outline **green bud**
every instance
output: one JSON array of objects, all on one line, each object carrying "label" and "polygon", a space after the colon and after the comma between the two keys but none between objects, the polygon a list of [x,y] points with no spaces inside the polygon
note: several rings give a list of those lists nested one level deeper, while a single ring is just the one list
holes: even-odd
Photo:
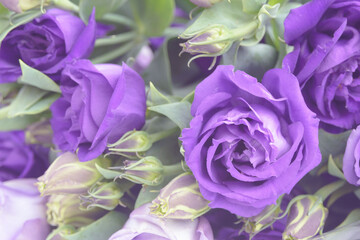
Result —
[{"label": "green bud", "polygon": [[287,222],[285,230],[283,233],[283,240],[304,240],[309,239],[314,236],[321,232],[323,228],[328,214],[328,210],[323,205],[321,198],[314,195],[301,195],[296,198],[293,202],[288,213]]},{"label": "green bud", "polygon": [[208,201],[204,199],[199,190],[199,186],[191,172],[185,172],[175,178],[166,185],[160,192],[157,198],[152,201],[151,214],[157,215],[158,217],[174,219],[194,219],[206,213],[210,208],[208,205]]},{"label": "green bud", "polygon": [[70,225],[74,227],[80,227],[85,226],[95,221],[107,213],[107,211],[103,209],[99,208],[94,208],[87,210],[81,208],[80,203],[80,199],[79,195],[75,194],[69,194],[65,195],[51,195],[47,204],[47,218],[50,225],[55,226]]},{"label": "green bud", "polygon": [[128,160],[124,160],[124,167],[113,167],[110,169],[117,169],[121,170],[120,174],[119,174],[118,178],[123,178],[135,183],[153,186],[159,185],[163,180],[164,167],[161,162],[161,161],[154,157],[148,156],[136,161]]},{"label": "green bud", "polygon": [[220,25],[215,25],[210,28],[203,31],[197,34],[185,43],[181,43],[180,46],[183,48],[181,53],[186,52],[193,54],[200,54],[203,56],[218,56],[222,54],[228,50],[231,46],[233,42],[231,39],[231,34],[227,27]]},{"label": "green bud", "polygon": [[112,144],[108,145],[108,146],[110,153],[108,154],[116,154],[131,158],[136,156],[137,153],[141,153],[145,152],[151,148],[152,144],[152,142],[148,133],[144,131],[130,131],[126,133],[118,140],[118,141]]},{"label": "green bud", "polygon": [[244,225],[245,229],[245,231],[251,235],[254,235],[260,232],[273,224],[277,219],[277,218],[282,211],[280,206],[282,199],[282,195],[277,201],[277,203],[268,206],[261,212],[257,215],[249,218],[243,218]]},{"label": "green bud", "polygon": [[37,183],[39,190],[42,195],[59,194],[81,194],[86,193],[88,189],[102,177],[102,176],[95,167],[95,163],[99,162],[103,165],[110,165],[110,161],[105,158],[98,158],[94,160],[86,162],[80,162],[76,154],[71,153],[67,152],[58,157],[50,166],[44,174],[44,175],[38,178],[39,183]]},{"label": "green bud", "polygon": [[[125,192],[124,190],[128,190],[128,186],[126,189],[121,189],[118,183],[114,182],[110,182],[106,183],[102,182],[103,183],[97,183],[90,188],[88,192],[88,195],[84,195],[80,196],[81,204],[82,209],[91,209],[97,207],[102,208],[108,210],[112,210],[118,206],[120,202],[120,198],[122,198]],[[129,186],[133,186],[128,184]]]}]

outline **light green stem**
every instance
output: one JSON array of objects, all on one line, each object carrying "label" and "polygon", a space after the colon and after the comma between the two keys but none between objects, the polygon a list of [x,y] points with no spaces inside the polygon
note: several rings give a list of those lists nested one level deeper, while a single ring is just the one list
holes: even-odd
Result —
[{"label": "light green stem", "polygon": [[136,37],[136,33],[134,32],[127,32],[125,33],[120,34],[116,35],[113,35],[105,38],[97,39],[95,43],[95,47],[105,46],[110,45],[118,44],[121,43],[126,42],[135,38]]},{"label": "light green stem", "polygon": [[150,135],[150,139],[152,143],[154,143],[170,136],[178,132],[179,130],[179,128],[177,127],[170,129],[155,133],[151,134]]},{"label": "light green stem", "polygon": [[75,4],[68,0],[52,0],[52,3],[56,6],[63,9],[75,12],[79,12],[79,7]]},{"label": "light green stem", "polygon": [[124,16],[116,14],[110,13],[106,13],[102,18],[102,20],[118,24],[127,26],[133,28],[135,26],[134,22],[130,19]]},{"label": "light green stem", "polygon": [[95,64],[99,63],[103,63],[108,62],[121,56],[132,49],[134,47],[135,43],[133,42],[129,42],[119,47],[113,51],[107,53],[97,57],[93,58],[92,61]]},{"label": "light green stem", "polygon": [[324,186],[317,191],[314,195],[320,197],[324,202],[328,196],[329,196],[334,192],[344,186],[346,182],[342,180],[340,180],[335,182],[334,182]]},{"label": "light green stem", "polygon": [[183,167],[183,163],[181,162],[171,165],[165,165],[163,166],[164,170],[164,176],[176,176],[184,172],[185,172]]}]

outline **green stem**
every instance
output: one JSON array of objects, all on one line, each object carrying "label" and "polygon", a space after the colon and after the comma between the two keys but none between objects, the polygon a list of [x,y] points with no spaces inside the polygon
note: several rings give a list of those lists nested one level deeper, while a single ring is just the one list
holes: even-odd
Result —
[{"label": "green stem", "polygon": [[121,46],[115,50],[104,54],[99,56],[92,59],[92,61],[94,64],[108,62],[119,57],[123,55],[134,47],[135,43],[133,42],[129,42]]},{"label": "green stem", "polygon": [[178,132],[179,130],[179,128],[177,127],[170,129],[155,133],[151,134],[150,135],[150,139],[152,143],[154,143],[170,136]]},{"label": "green stem", "polygon": [[133,28],[135,26],[133,21],[130,19],[124,16],[116,14],[110,13],[106,13],[102,18],[102,20],[118,24],[127,26]]},{"label": "green stem", "polygon": [[126,42],[135,38],[136,37],[136,33],[134,32],[127,32],[125,33],[120,34],[116,35],[113,35],[105,38],[97,39],[95,43],[95,47],[105,46],[110,45],[118,44],[121,43]]},{"label": "green stem", "polygon": [[339,189],[344,186],[346,182],[342,180],[337,181],[324,186],[317,191],[314,195],[318,196],[319,197],[324,201],[325,201],[327,197],[331,195],[331,194]]},{"label": "green stem", "polygon": [[52,0],[53,4],[58,7],[63,9],[75,12],[79,12],[79,7],[75,4],[68,0]]},{"label": "green stem", "polygon": [[181,162],[171,165],[165,165],[163,166],[164,170],[164,176],[176,176],[184,172],[185,172],[183,167],[183,163]]}]

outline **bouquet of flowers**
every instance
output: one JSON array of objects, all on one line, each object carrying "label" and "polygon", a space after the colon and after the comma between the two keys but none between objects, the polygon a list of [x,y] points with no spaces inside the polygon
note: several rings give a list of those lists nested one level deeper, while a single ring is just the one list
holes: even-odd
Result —
[{"label": "bouquet of flowers", "polygon": [[360,238],[360,0],[18,0],[0,0],[0,240],[307,240],[355,240]]}]

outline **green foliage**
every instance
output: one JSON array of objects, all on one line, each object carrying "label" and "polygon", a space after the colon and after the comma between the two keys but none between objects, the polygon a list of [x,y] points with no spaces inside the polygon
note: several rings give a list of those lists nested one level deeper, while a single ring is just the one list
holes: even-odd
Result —
[{"label": "green foliage", "polygon": [[131,0],[131,7],[132,5],[133,14],[136,24],[138,30],[140,34],[148,37],[161,36],[166,28],[170,25],[173,19],[173,15],[175,7],[175,0]]},{"label": "green foliage", "polygon": [[94,8],[97,9],[95,13],[96,19],[100,19],[105,14],[115,10],[125,3],[128,0],[80,0],[79,7],[79,14],[83,21],[87,22]]},{"label": "green foliage", "polygon": [[111,211],[103,217],[91,224],[87,226],[82,228],[77,232],[73,234],[64,236],[68,240],[97,240],[108,239],[112,234],[121,229],[121,228],[127,220],[128,216],[122,213],[114,211]]}]

